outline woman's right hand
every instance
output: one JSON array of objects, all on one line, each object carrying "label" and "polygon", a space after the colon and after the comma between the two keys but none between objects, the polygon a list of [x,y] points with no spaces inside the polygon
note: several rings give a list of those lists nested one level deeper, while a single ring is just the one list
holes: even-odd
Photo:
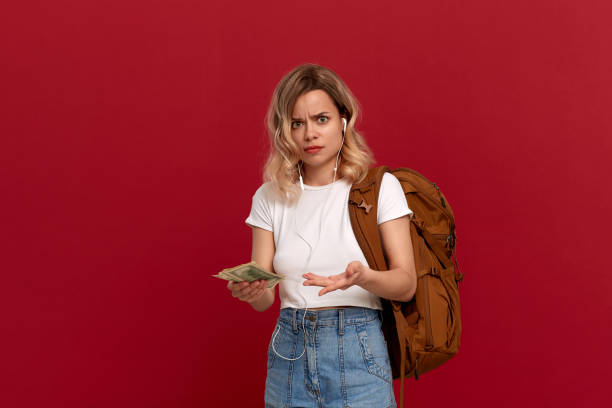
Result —
[{"label": "woman's right hand", "polygon": [[250,303],[255,302],[260,299],[264,295],[266,288],[266,280],[258,280],[251,282],[228,282],[227,287],[231,292],[232,296],[246,302]]}]

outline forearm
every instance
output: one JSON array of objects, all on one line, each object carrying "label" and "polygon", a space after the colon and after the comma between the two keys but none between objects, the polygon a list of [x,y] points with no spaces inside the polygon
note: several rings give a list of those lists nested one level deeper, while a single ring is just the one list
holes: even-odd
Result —
[{"label": "forearm", "polygon": [[262,296],[258,300],[248,303],[257,311],[262,312],[266,310],[273,304],[274,300],[274,288],[267,288]]},{"label": "forearm", "polygon": [[378,271],[367,268],[362,282],[358,285],[379,297],[391,300],[404,301],[408,301],[412,299],[416,290],[416,272],[401,268],[397,268],[385,271]]}]

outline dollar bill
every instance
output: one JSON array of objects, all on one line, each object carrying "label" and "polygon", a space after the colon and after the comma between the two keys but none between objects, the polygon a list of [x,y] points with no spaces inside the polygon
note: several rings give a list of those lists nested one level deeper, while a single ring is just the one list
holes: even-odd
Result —
[{"label": "dollar bill", "polygon": [[216,275],[212,275],[215,277],[234,282],[241,282],[244,280],[243,279],[229,272],[223,272],[222,270],[222,272]]},{"label": "dollar bill", "polygon": [[248,263],[237,266],[237,267],[225,269],[216,275],[211,276],[234,282],[241,282],[246,281],[250,282],[258,280],[267,280],[266,287],[271,288],[275,287],[284,277],[280,275],[266,271],[253,261]]}]

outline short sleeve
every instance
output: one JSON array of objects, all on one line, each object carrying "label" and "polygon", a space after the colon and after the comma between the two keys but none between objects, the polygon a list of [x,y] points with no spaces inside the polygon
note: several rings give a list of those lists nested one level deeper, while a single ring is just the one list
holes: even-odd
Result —
[{"label": "short sleeve", "polygon": [[386,172],[383,176],[379,193],[378,201],[377,222],[379,225],[385,222],[407,215],[412,219],[413,213],[408,206],[404,192],[398,179],[390,173]]},{"label": "short sleeve", "polygon": [[247,225],[261,228],[269,231],[273,231],[273,227],[272,204],[270,203],[266,189],[266,184],[264,184],[256,191],[252,198],[252,204],[250,213],[245,222]]}]

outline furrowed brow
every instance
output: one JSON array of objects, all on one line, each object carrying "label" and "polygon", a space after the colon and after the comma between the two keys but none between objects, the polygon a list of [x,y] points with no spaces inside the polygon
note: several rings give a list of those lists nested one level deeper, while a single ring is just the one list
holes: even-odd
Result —
[{"label": "furrowed brow", "polygon": [[[331,112],[322,111],[324,112],[320,112],[311,116],[311,119],[315,119],[322,115],[329,115],[330,113]],[[291,120],[301,120],[303,119],[299,118],[292,117]]]}]

